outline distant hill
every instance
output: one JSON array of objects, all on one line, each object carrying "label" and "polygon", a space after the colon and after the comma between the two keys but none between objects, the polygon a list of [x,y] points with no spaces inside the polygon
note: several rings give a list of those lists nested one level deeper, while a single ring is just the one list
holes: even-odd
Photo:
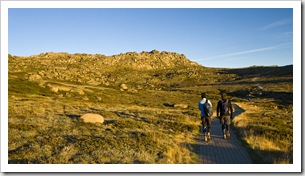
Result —
[{"label": "distant hill", "polygon": [[289,65],[280,67],[276,66],[254,66],[246,68],[232,69],[227,70],[227,72],[231,74],[235,74],[241,76],[258,76],[256,75],[265,76],[293,76],[293,65]]},{"label": "distant hill", "polygon": [[84,84],[117,87],[122,84],[129,84],[129,86],[139,89],[167,89],[187,87],[206,85],[232,81],[244,78],[257,76],[272,77],[280,77],[285,76],[292,77],[293,66],[278,67],[274,66],[270,67],[253,67],[234,69],[208,68],[191,61],[187,59],[185,55],[171,52],[153,50],[149,52],[144,51],[140,53],[134,52],[129,52],[111,56],[107,56],[100,54],[79,54],[81,53],[71,54],[62,52],[58,53],[50,52],[40,54],[26,57],[22,57],[9,55],[9,73],[12,75],[17,74],[21,74],[24,79],[28,79],[39,82],[44,81],[51,80]]},{"label": "distant hill", "polygon": [[213,79],[204,75],[209,75],[213,77],[218,77],[217,72],[213,69],[206,68],[186,58],[185,55],[172,52],[160,52],[156,50],[153,50],[149,52],[140,52],[142,53],[130,52],[111,56],[107,56],[100,54],[79,54],[57,53],[49,52],[27,57],[9,56],[9,73],[25,73],[24,78],[39,78],[42,80],[59,80],[71,82],[77,82],[83,84],[89,84],[116,87],[121,84],[128,84],[134,87],[149,88],[157,89],[161,88],[172,87],[190,86],[206,82],[213,83]]},{"label": "distant hill", "polygon": [[[162,69],[180,66],[198,66],[197,62],[193,62],[186,58],[184,54],[180,54],[173,52],[168,52],[164,51],[160,52],[156,50],[153,50],[149,52],[144,51],[140,53],[135,52],[131,52],[123,53],[111,56],[107,56],[100,54],[87,54],[81,53],[71,54],[63,52],[56,53],[52,52],[42,53],[38,55],[29,56],[23,58],[40,59],[46,62],[50,62],[50,60],[55,60],[60,59],[62,60],[57,62],[67,64],[76,64],[86,62],[90,62],[96,65],[101,66],[112,66],[129,67],[135,69]],[[12,58],[12,56],[9,57]]]}]

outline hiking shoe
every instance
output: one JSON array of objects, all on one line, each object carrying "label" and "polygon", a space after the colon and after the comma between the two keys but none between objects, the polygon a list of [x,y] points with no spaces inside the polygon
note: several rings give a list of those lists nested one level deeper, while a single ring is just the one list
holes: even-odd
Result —
[{"label": "hiking shoe", "polygon": [[205,133],[204,137],[204,141],[205,141],[209,140],[207,139],[207,135]]},{"label": "hiking shoe", "polygon": [[226,134],[223,134],[223,138],[226,139]]},{"label": "hiking shoe", "polygon": [[210,133],[208,133],[207,138],[208,143],[209,142],[211,138]]},{"label": "hiking shoe", "polygon": [[230,133],[229,132],[226,134],[227,138],[230,138]]}]

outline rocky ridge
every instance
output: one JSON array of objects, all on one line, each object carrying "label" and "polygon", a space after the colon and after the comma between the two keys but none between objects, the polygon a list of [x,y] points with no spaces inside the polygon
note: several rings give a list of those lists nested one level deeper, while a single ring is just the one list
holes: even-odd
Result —
[{"label": "rocky ridge", "polygon": [[166,86],[177,86],[177,81],[182,82],[187,79],[196,78],[200,75],[204,67],[187,59],[185,55],[172,52],[160,52],[156,50],[148,52],[140,52],[142,53],[130,52],[111,56],[107,56],[99,54],[70,54],[62,52],[58,53],[48,52],[26,57],[14,56],[9,55],[9,68],[10,76],[21,73],[23,78],[33,82],[37,82],[42,86],[46,86],[50,87],[52,91],[56,92],[64,88],[46,83],[55,80],[58,81],[76,83],[94,86],[100,86],[98,85],[117,87],[123,84],[125,88],[121,89],[126,91],[131,84],[138,89],[142,89],[143,87],[158,88]]}]

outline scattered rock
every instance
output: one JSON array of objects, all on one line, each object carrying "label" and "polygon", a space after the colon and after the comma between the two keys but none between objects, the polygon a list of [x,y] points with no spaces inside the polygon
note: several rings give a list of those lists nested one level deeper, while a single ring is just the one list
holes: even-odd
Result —
[{"label": "scattered rock", "polygon": [[81,109],[81,111],[91,111],[89,110],[91,109],[86,106],[82,106]]},{"label": "scattered rock", "polygon": [[108,86],[111,84],[108,82],[104,82],[105,85]]},{"label": "scattered rock", "polygon": [[175,109],[176,108],[180,108],[184,109],[188,108],[188,105],[186,104],[174,104]]},{"label": "scattered rock", "polygon": [[100,101],[103,99],[100,97],[95,97]]},{"label": "scattered rock", "polygon": [[101,83],[96,81],[92,79],[93,80],[90,80],[86,83],[90,85],[97,86],[101,84]]},{"label": "scattered rock", "polygon": [[33,113],[37,115],[41,115],[45,114],[45,108],[41,107],[38,107],[33,110],[35,112]]},{"label": "scattered rock", "polygon": [[60,91],[64,91],[67,92],[71,91],[72,88],[68,86],[58,86],[58,90]]},{"label": "scattered rock", "polygon": [[128,91],[133,93],[137,93],[139,92],[135,89],[130,89]]},{"label": "scattered rock", "polygon": [[104,121],[104,117],[103,117],[100,115],[98,114],[88,113],[83,115],[79,118],[84,119],[82,120],[86,123],[103,123]]},{"label": "scattered rock", "polygon": [[87,100],[86,101],[90,99],[88,97],[84,97],[83,100]]},{"label": "scattered rock", "polygon": [[34,75],[30,75],[28,79],[30,81],[35,81],[40,80],[43,78],[41,76],[37,74],[32,74]]},{"label": "scattered rock", "polygon": [[51,89],[51,91],[56,92],[58,92],[58,87],[50,87]]},{"label": "scattered rock", "polygon": [[83,90],[82,89],[78,89],[78,93],[81,95],[84,95],[85,94]]},{"label": "scattered rock", "polygon": [[73,92],[75,92],[81,95],[84,95],[85,94],[83,89],[78,88],[74,88],[70,91]]},{"label": "scattered rock", "polygon": [[39,74],[42,78],[45,74],[45,73],[42,69],[41,71],[36,72],[38,73],[38,76]]},{"label": "scattered rock", "polygon": [[45,82],[44,81],[40,81],[39,84],[40,87],[45,87],[45,84],[44,86]]},{"label": "scattered rock", "polygon": [[71,98],[73,96],[67,92],[66,92],[65,96]]},{"label": "scattered rock", "polygon": [[126,84],[121,84],[120,88],[121,86],[121,90],[128,90],[128,88]]}]

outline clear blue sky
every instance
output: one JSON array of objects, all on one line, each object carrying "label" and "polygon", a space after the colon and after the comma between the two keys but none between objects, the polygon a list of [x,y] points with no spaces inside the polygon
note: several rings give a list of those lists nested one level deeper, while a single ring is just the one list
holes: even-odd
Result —
[{"label": "clear blue sky", "polygon": [[256,9],[242,8],[215,9],[211,8],[185,9],[172,8],[162,9],[121,9],[117,8],[111,9],[36,9],[9,9],[9,23],[8,27],[9,37],[9,53],[18,56],[26,56],[49,52],[64,52],[73,53],[104,54],[108,56],[128,52],[137,52],[154,50],[175,52],[186,55],[187,58],[204,66],[233,68],[257,65],[277,65],[281,66],[293,63],[292,47],[293,43],[292,39],[293,9],[260,8]]}]

